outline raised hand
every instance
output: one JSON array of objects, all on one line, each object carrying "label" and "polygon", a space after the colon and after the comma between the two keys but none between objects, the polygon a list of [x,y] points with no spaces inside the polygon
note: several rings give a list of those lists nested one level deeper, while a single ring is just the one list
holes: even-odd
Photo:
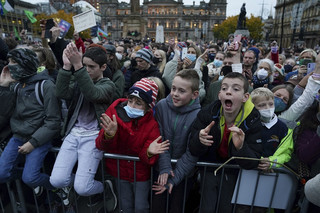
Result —
[{"label": "raised hand", "polygon": [[64,49],[62,57],[63,61],[64,65],[63,63],[63,69],[65,70],[69,70],[67,71],[71,70],[72,65],[68,58],[66,54],[66,49]]},{"label": "raised hand", "polygon": [[66,55],[70,62],[73,66],[75,70],[81,69],[83,65],[82,64],[82,48],[79,49],[79,51],[74,43],[69,43],[66,48],[65,51],[66,51]]},{"label": "raised hand", "polygon": [[201,129],[199,133],[199,139],[202,144],[208,146],[213,146],[211,145],[215,142],[212,140],[210,140],[214,137],[211,135],[209,135],[211,129],[215,123],[213,120],[205,129]]},{"label": "raised hand", "polygon": [[8,68],[8,66],[5,66],[2,71],[0,77],[0,86],[4,87],[8,87],[10,83],[15,82],[16,80],[12,78],[10,72]]},{"label": "raised hand", "polygon": [[102,123],[100,124],[101,126],[104,130],[106,134],[110,136],[114,136],[116,134],[117,130],[117,120],[115,115],[113,115],[113,119],[111,119],[108,115],[107,116],[104,112],[101,117],[100,118],[100,119]]},{"label": "raised hand", "polygon": [[159,142],[162,138],[162,136],[160,136],[152,142],[149,146],[148,149],[148,153],[152,155],[160,154],[167,150],[168,150],[170,145],[169,140],[164,141],[159,143]]},{"label": "raised hand", "polygon": [[242,129],[238,128],[238,127],[233,125],[233,126],[228,129],[232,132],[232,140],[234,145],[237,150],[240,150],[242,147],[244,142],[245,136],[244,131],[243,133]]}]

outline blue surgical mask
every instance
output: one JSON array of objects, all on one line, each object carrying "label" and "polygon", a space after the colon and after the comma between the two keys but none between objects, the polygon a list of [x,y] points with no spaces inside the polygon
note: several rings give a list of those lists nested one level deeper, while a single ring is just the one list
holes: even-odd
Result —
[{"label": "blue surgical mask", "polygon": [[280,98],[275,96],[274,100],[275,108],[275,112],[280,112],[284,111],[287,107],[287,104]]},{"label": "blue surgical mask", "polygon": [[186,57],[193,62],[196,60],[196,54],[187,54]]},{"label": "blue surgical mask", "polygon": [[223,61],[216,59],[215,58],[213,62],[216,68],[221,67],[223,63]]},{"label": "blue surgical mask", "polygon": [[219,76],[218,80],[221,81],[224,77],[225,76]]},{"label": "blue surgical mask", "polygon": [[127,106],[124,107],[125,110],[128,116],[128,117],[132,118],[136,118],[144,116],[144,110],[133,108],[127,105]]}]

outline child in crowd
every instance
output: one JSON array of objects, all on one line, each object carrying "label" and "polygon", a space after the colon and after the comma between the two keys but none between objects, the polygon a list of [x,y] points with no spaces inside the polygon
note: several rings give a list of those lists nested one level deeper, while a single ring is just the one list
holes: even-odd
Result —
[{"label": "child in crowd", "polygon": [[[154,179],[158,185],[153,187],[157,191],[153,197],[153,201],[152,212],[166,212],[167,193],[161,193],[167,188],[163,187],[168,184],[171,195],[169,199],[169,212],[183,212],[183,198],[185,183],[184,179],[192,170],[197,162],[198,158],[192,156],[187,148],[188,140],[192,124],[201,108],[199,101],[199,77],[196,71],[192,69],[186,69],[177,73],[172,81],[171,92],[166,99],[162,99],[156,106],[155,111],[155,117],[159,124],[161,134],[164,140],[170,140],[170,149],[159,155],[158,165],[158,171],[155,171]],[[176,166],[171,164],[171,159],[178,159]],[[192,181],[190,177],[188,180],[189,186]]]},{"label": "child in crowd", "polygon": [[[192,127],[189,148],[192,155],[199,157],[201,162],[221,163],[233,156],[256,158],[260,158],[262,151],[261,143],[259,143],[261,137],[260,132],[262,129],[262,125],[260,121],[260,115],[249,98],[248,87],[249,87],[247,79],[241,73],[231,72],[226,75],[222,81],[218,100],[205,107],[199,112],[195,121]],[[219,212],[232,212],[231,199],[237,177],[238,171],[231,169],[225,169],[223,177],[220,172],[216,177],[213,173],[213,168],[207,168],[205,172],[201,170],[202,188],[201,200],[202,200],[200,212],[215,212],[217,207]],[[258,165],[258,161],[239,160],[235,161],[242,167],[248,169],[256,168]],[[220,201],[219,206],[217,206],[219,187],[221,185]]]},{"label": "child in crowd", "polygon": [[[111,159],[106,159],[107,172],[114,177],[118,177],[117,182],[121,211],[128,213],[138,212],[140,213],[149,212],[149,205],[148,198],[150,190],[150,180],[151,166],[154,165],[158,158],[158,154],[162,153],[169,148],[169,141],[160,142],[161,138],[158,125],[153,116],[152,108],[154,107],[158,91],[158,87],[155,82],[146,78],[143,78],[137,82],[129,89],[128,98],[119,99],[114,102],[101,117],[101,124],[102,128],[96,141],[96,147],[101,150],[113,153],[139,157],[140,161],[137,162],[125,160],[119,160],[119,169],[117,166],[117,160]],[[120,176],[118,176],[118,169]]]},{"label": "child in crowd", "polygon": [[267,161],[271,161],[283,164],[287,162],[291,159],[291,155],[293,151],[292,129],[288,129],[285,123],[278,119],[277,115],[275,113],[274,96],[273,92],[266,88],[260,88],[254,89],[251,94],[253,104],[254,104],[256,109],[259,110],[261,123],[262,121],[263,129],[261,135],[263,150],[261,162],[259,163],[258,168],[262,170],[267,171],[273,168],[281,167],[281,165],[272,163]]},{"label": "child in crowd", "polygon": [[[100,161],[103,157],[103,152],[99,150],[95,147],[95,140],[98,135],[101,121],[99,119],[101,115],[108,107],[112,102],[115,89],[114,83],[107,78],[103,78],[103,72],[106,68],[107,64],[106,52],[101,47],[93,47],[88,49],[84,55],[73,43],[69,43],[63,53],[63,68],[59,71],[56,82],[57,88],[57,96],[68,101],[69,105],[68,114],[66,118],[64,129],[65,135],[63,142],[54,165],[50,179],[51,184],[57,188],[70,187],[73,185],[76,192],[80,195],[84,196],[97,195],[91,201],[91,206],[98,203],[103,197],[104,186],[101,182],[94,180],[95,175]],[[72,174],[72,170],[78,160],[78,167],[75,175]],[[65,201],[68,195],[68,190],[65,190],[66,194],[63,199]],[[111,186],[106,183],[106,187]],[[109,192],[110,188],[105,191]]]},{"label": "child in crowd", "polygon": [[[8,53],[9,64],[5,66],[2,72],[0,82],[1,89],[0,93],[0,97],[3,98],[4,91],[11,89],[12,94],[15,98],[15,104],[13,113],[10,119],[10,125],[13,135],[4,150],[0,158],[0,183],[4,183],[21,175],[16,167],[23,156],[25,160],[22,176],[23,182],[33,188],[36,188],[35,193],[40,195],[42,187],[49,189],[55,189],[50,183],[48,174],[41,173],[43,161],[48,152],[52,146],[52,141],[56,135],[60,133],[61,114],[59,104],[55,94],[55,86],[48,75],[37,75],[37,70],[39,62],[36,53],[29,49],[20,48],[12,50]],[[37,97],[41,96],[36,89],[37,84],[43,84],[42,104]],[[5,99],[6,105],[11,100]]]},{"label": "child in crowd", "polygon": [[[256,109],[259,110],[260,118],[263,128],[261,131],[261,137],[263,149],[261,161],[257,167],[265,172],[271,172],[273,168],[277,168],[291,159],[291,155],[293,151],[293,139],[292,137],[293,129],[288,129],[285,123],[278,119],[277,115],[275,113],[274,96],[273,92],[266,88],[261,87],[252,91],[251,95],[252,99],[252,103],[254,104]],[[247,206],[237,205],[237,212],[250,212],[251,207]],[[253,212],[257,213],[266,211],[266,209],[261,207],[254,207]]]}]

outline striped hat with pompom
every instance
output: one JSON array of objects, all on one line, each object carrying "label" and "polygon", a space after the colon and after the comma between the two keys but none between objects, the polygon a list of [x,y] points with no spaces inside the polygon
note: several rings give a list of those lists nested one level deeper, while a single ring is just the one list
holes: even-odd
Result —
[{"label": "striped hat with pompom", "polygon": [[134,96],[140,98],[144,101],[152,108],[155,106],[158,92],[158,87],[156,83],[152,80],[146,78],[142,78],[142,79],[134,84],[129,90],[129,96]]}]

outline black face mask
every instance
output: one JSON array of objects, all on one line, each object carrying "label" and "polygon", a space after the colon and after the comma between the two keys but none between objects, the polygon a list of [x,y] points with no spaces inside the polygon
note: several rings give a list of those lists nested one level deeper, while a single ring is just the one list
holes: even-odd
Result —
[{"label": "black face mask", "polygon": [[161,63],[160,58],[154,57],[153,60],[153,62],[155,65],[159,63],[160,61]]},{"label": "black face mask", "polygon": [[209,62],[210,61],[214,61],[216,54],[214,53],[208,53]]},{"label": "black face mask", "polygon": [[131,67],[136,67],[137,65],[137,63],[135,59],[131,59],[130,62],[131,60]]}]

